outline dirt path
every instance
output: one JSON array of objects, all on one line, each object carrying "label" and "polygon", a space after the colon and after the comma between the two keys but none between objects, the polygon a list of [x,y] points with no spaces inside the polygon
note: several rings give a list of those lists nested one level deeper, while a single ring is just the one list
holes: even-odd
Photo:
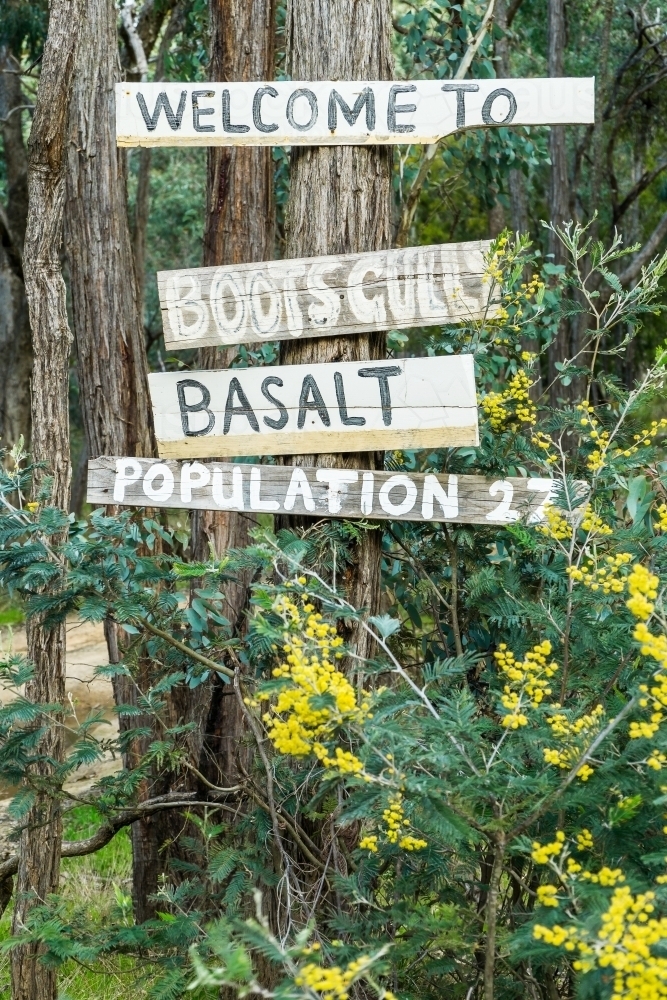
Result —
[{"label": "dirt path", "polygon": [[[113,712],[113,694],[110,680],[93,676],[97,667],[108,663],[107,649],[102,624],[93,624],[72,619],[67,625],[67,673],[66,688],[69,713],[64,723],[74,729],[86,719],[90,713],[102,711],[104,719],[90,731],[93,735],[101,739],[113,738],[118,731],[117,719]],[[121,762],[107,754],[103,759],[88,767],[82,767],[65,787],[75,794],[83,793],[102,777],[120,770]],[[1,628],[0,633],[1,650],[6,653],[11,650],[17,653],[26,653],[26,636],[24,628]],[[7,806],[10,800],[7,796],[8,789],[3,789],[0,794],[0,831],[5,825]],[[14,696],[0,682],[0,702],[6,702]]]}]

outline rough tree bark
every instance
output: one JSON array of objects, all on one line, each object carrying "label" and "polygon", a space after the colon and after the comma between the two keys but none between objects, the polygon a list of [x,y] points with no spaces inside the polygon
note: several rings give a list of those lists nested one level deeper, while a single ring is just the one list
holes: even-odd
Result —
[{"label": "rough tree bark", "polygon": [[[339,146],[335,147],[304,147],[292,149],[290,194],[286,220],[286,258],[388,249],[391,238],[391,175],[392,151],[390,147]],[[290,0],[287,17],[287,48],[288,70],[293,80],[380,80],[392,78],[391,37],[392,24],[390,0]],[[354,336],[282,343],[281,364],[294,364],[369,360],[385,357],[384,334]],[[364,533],[346,583],[352,602],[359,608],[378,609],[380,597],[380,532],[371,531]],[[332,454],[288,456],[284,464],[373,468],[382,466],[382,455],[372,454]],[[360,630],[352,637],[359,657],[370,654],[368,635]]]},{"label": "rough tree bark", "polygon": [[[150,456],[155,453],[142,318],[128,223],[123,154],[117,150],[114,121],[114,85],[119,79],[116,10],[113,0],[84,0],[81,33],[71,105],[69,138],[66,215],[66,238],[71,280],[72,307],[77,353],[82,413],[90,458],[102,455],[131,455]],[[150,835],[151,817],[132,825],[135,917],[140,921],[154,915],[148,897],[156,888],[159,869],[156,845]],[[132,702],[135,687],[129,678],[118,677],[113,681],[116,703]],[[118,659],[113,628],[106,630],[111,660]],[[144,798],[152,793],[148,786],[142,790]]]},{"label": "rough tree bark", "polygon": [[[62,231],[68,112],[81,16],[81,0],[51,0],[48,34],[44,49],[36,106],[28,150],[29,209],[23,259],[26,292],[32,330],[34,363],[32,381],[32,444],[34,459],[45,462],[52,477],[51,502],[67,510],[71,477],[68,410],[68,383],[71,336],[67,318],[66,293],[59,255]],[[37,792],[21,836],[13,930],[17,935],[27,923],[32,910],[58,888],[62,829],[59,802],[46,788]],[[65,694],[65,626],[47,630],[35,615],[28,623],[28,655],[34,666],[34,678],[26,687],[26,697],[37,703],[63,703]],[[17,945],[11,956],[12,1000],[57,1000],[56,970],[39,963],[40,945]],[[32,770],[47,785],[55,761],[61,760],[64,751],[61,727],[51,724],[40,741],[41,760]]]},{"label": "rough tree bark", "polygon": [[[566,126],[551,127],[549,141],[551,168],[549,194],[549,220],[560,227],[571,218],[570,193],[566,139]],[[548,74],[550,78],[564,76],[564,56],[566,41],[565,0],[548,0]],[[560,325],[548,353],[548,376],[550,400],[552,405],[556,405],[558,398],[571,395],[572,385],[566,387],[555,381],[557,374],[555,364],[573,356],[571,340],[571,325],[565,319]],[[554,233],[550,233],[548,249],[553,264],[564,264],[565,255],[563,246]]]},{"label": "rough tree bark", "polygon": [[[203,258],[204,265],[250,263],[274,258],[275,219],[273,197],[273,164],[271,148],[238,147],[209,147],[208,155],[207,206]],[[275,0],[210,0],[211,54],[211,79],[217,81],[272,80],[275,73]],[[236,698],[223,696],[230,688],[216,680],[213,685],[200,688],[202,701],[199,707],[207,734],[201,765],[205,773],[224,785],[234,784],[238,777],[235,757],[244,723]],[[194,514],[192,520],[193,551],[195,559],[207,559],[211,548],[219,556],[230,548],[241,548],[248,544],[248,528],[255,522],[243,513],[202,511]],[[225,612],[233,627],[237,627],[247,600],[247,580],[226,585],[227,608]],[[212,348],[199,351],[199,366],[205,369],[227,368],[235,354],[234,349],[219,350]]]},{"label": "rough tree bark", "polygon": [[22,132],[22,108],[27,104],[22,92],[19,64],[6,46],[0,46],[0,127],[2,134],[7,187],[7,208],[0,207],[0,355],[4,359],[0,381],[0,444],[10,448],[22,434],[27,447],[30,442],[30,375],[32,367],[32,350],[30,326],[22,269],[22,256],[28,209],[28,160]]}]

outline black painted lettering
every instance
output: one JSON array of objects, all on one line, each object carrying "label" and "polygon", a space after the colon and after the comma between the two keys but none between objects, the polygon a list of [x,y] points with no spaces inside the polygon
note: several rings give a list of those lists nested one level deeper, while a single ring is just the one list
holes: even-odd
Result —
[{"label": "black painted lettering", "polygon": [[458,128],[465,127],[465,92],[479,92],[479,85],[470,83],[456,83],[454,84],[444,84],[441,88],[443,92],[456,92],[457,111],[456,124]]},{"label": "black painted lettering", "polygon": [[[485,125],[503,125],[510,124],[516,115],[517,109],[517,103],[515,97],[512,92],[505,88],[498,88],[490,93],[484,102],[482,109],[482,119]],[[507,114],[504,119],[499,121],[494,119],[491,114],[492,108],[495,100],[500,97],[507,97],[509,105]]]},{"label": "black painted lettering", "polygon": [[387,113],[387,123],[389,132],[404,133],[408,133],[415,130],[415,125],[409,125],[397,124],[396,119],[397,114],[411,113],[416,111],[416,105],[412,104],[396,105],[396,98],[398,94],[415,92],[417,88],[415,84],[409,85],[395,85],[390,88]]},{"label": "black painted lettering", "polygon": [[154,131],[157,127],[158,122],[161,110],[164,109],[165,115],[172,130],[178,130],[181,126],[184,111],[187,97],[187,91],[183,90],[181,94],[178,108],[176,112],[173,111],[166,92],[160,92],[156,102],[153,114],[149,113],[143,94],[140,92],[137,93],[137,100],[146,126],[149,131]]},{"label": "black painted lettering", "polygon": [[278,97],[278,92],[274,87],[268,86],[258,88],[254,95],[252,111],[254,125],[257,130],[264,133],[274,132],[279,128],[278,124],[267,124],[263,122],[261,115],[261,106],[263,98],[267,96],[274,98]]},{"label": "black painted lettering", "polygon": [[[223,432],[225,434],[229,433],[232,417],[237,415],[246,417],[251,427],[255,432],[259,432],[259,425],[255,414],[242,388],[238,378],[234,377],[230,381],[225,409]],[[234,396],[236,395],[240,405],[234,405]]]},{"label": "black painted lettering", "polygon": [[192,92],[193,126],[195,131],[200,132],[215,132],[215,126],[211,124],[203,125],[200,122],[200,116],[214,115],[214,108],[199,108],[199,98],[211,99],[215,97],[215,92],[201,90]]},{"label": "black painted lettering", "polygon": [[307,411],[312,410],[317,411],[323,424],[328,428],[331,422],[329,414],[318,386],[313,376],[307,375],[303,380],[299,403],[299,408],[297,424],[298,428],[302,429],[305,423]]},{"label": "black painted lettering", "polygon": [[402,369],[397,366],[391,366],[387,367],[377,367],[361,369],[357,373],[359,377],[372,378],[378,379],[383,420],[385,426],[391,425],[392,416],[391,401],[388,379],[402,374]]},{"label": "black painted lettering", "polygon": [[[210,393],[206,386],[200,382],[192,379],[185,379],[177,382],[177,393],[181,418],[183,432],[185,436],[202,436],[208,434],[212,429],[215,423],[215,414],[208,408],[211,400]],[[190,430],[189,413],[204,412],[208,414],[208,422],[205,428],[198,430]],[[184,391],[188,388],[197,389],[201,394],[201,399],[196,403],[187,404]]]},{"label": "black painted lettering", "polygon": [[266,425],[276,430],[280,430],[288,423],[288,412],[283,403],[276,399],[269,390],[268,386],[275,385],[282,388],[283,380],[276,376],[269,376],[263,380],[261,387],[261,391],[264,397],[273,405],[277,408],[280,414],[279,418],[272,418],[264,415],[263,420]]},{"label": "black painted lettering", "polygon": [[366,421],[364,417],[349,417],[347,409],[343,382],[343,378],[340,372],[334,372],[334,381],[340,417],[342,425],[352,425],[361,426],[365,425]]},{"label": "black painted lettering", "polygon": [[250,132],[250,126],[246,125],[235,125],[231,123],[230,96],[230,92],[227,88],[222,91],[222,113],[223,131],[227,133],[231,133],[238,134]]},{"label": "black painted lettering", "polygon": [[[317,120],[318,114],[318,108],[316,95],[310,90],[306,88],[297,88],[290,96],[287,103],[286,112],[287,121],[292,128],[304,132],[310,130],[314,125]],[[303,97],[307,100],[310,107],[310,116],[309,121],[305,124],[299,124],[295,119],[293,114],[294,104],[299,97]]]},{"label": "black painted lettering", "polygon": [[364,106],[366,110],[366,128],[370,131],[374,130],[376,122],[375,103],[374,91],[369,87],[365,87],[361,92],[351,108],[336,90],[332,89],[328,104],[328,127],[331,132],[335,131],[337,127],[337,110],[339,107],[344,117],[350,126],[355,124]]}]

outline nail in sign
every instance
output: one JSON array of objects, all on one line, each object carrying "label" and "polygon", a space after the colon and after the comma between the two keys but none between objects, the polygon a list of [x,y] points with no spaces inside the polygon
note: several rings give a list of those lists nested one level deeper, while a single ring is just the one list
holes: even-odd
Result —
[{"label": "nail in sign", "polygon": [[165,345],[168,350],[284,339],[317,337],[471,321],[496,315],[498,306],[489,302],[490,287],[486,275],[485,255],[491,246],[487,240],[447,245],[436,245],[388,251],[272,261],[250,264],[158,272],[158,286],[162,311]]},{"label": "nail in sign", "polygon": [[594,78],[558,78],[461,81],[422,80],[394,83],[386,81],[376,82],[161,83],[123,83],[116,86],[116,140],[120,146],[197,145],[292,145],[428,143],[465,128],[523,125],[589,124],[594,122]]},{"label": "nail in sign", "polygon": [[544,504],[553,497],[555,480],[539,478],[486,479],[480,476],[375,471],[202,462],[182,462],[145,459],[104,457],[89,461],[87,499],[90,504],[116,504],[139,506],[297,514],[324,517],[390,519],[417,521],[446,521],[494,525],[518,522],[536,523],[544,520]]},{"label": "nail in sign", "polygon": [[306,454],[478,445],[478,423],[472,354],[446,357],[251,368],[185,373],[153,373],[148,376],[160,457],[173,458]]}]

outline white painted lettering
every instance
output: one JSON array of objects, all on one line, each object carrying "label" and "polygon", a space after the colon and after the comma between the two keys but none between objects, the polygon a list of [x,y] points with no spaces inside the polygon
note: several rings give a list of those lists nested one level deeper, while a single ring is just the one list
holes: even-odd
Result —
[{"label": "white painted lettering", "polygon": [[306,270],[304,265],[296,265],[288,269],[283,279],[283,293],[287,323],[291,336],[296,338],[302,335],[304,327],[298,292],[295,283],[295,278],[304,276]]},{"label": "white painted lettering", "polygon": [[116,460],[116,476],[114,482],[113,498],[115,502],[123,502],[125,494],[125,487],[130,484],[138,481],[142,473],[141,465],[136,459],[130,458],[122,458]]},{"label": "white painted lettering", "polygon": [[232,487],[230,496],[226,498],[225,494],[223,480],[223,471],[219,469],[213,470],[212,485],[212,495],[217,507],[223,510],[233,510],[240,511],[244,510],[242,467],[241,465],[234,465],[232,472]]},{"label": "white painted lettering", "polygon": [[353,266],[348,276],[348,297],[351,309],[359,321],[373,324],[386,322],[386,309],[383,295],[378,293],[371,297],[367,297],[364,293],[364,279],[366,274],[372,274],[378,279],[382,277],[384,270],[382,260],[379,256],[376,262],[362,259]]},{"label": "white painted lettering", "polygon": [[[387,513],[393,516],[401,516],[411,511],[417,498],[417,487],[413,481],[406,475],[394,475],[387,480],[382,486],[379,492],[379,500],[381,508]],[[406,492],[404,499],[399,504],[394,504],[391,500],[389,495],[394,488],[404,488]]]},{"label": "white painted lettering", "polygon": [[435,265],[435,250],[420,250],[418,257],[418,269],[417,286],[419,307],[421,316],[424,320],[433,320],[444,317],[447,313],[445,302],[436,295],[434,275]]},{"label": "white painted lettering", "polygon": [[[402,268],[399,263],[399,256],[394,252],[389,252],[386,257],[388,301],[390,310],[396,323],[411,323],[415,317],[415,283],[414,274],[416,251],[412,250],[405,250],[402,255]],[[400,273],[404,277],[399,277]]]},{"label": "white painted lettering", "polygon": [[305,509],[310,512],[314,511],[315,507],[315,502],[313,497],[311,488],[306,475],[302,468],[296,467],[293,471],[286,493],[284,504],[284,510],[291,511],[294,507],[296,496],[301,495]]},{"label": "white painted lettering", "polygon": [[514,489],[513,485],[507,480],[493,482],[489,488],[489,493],[491,497],[495,497],[500,491],[503,495],[502,501],[496,508],[486,515],[487,521],[507,523],[518,520],[520,515],[518,511],[511,509]]},{"label": "white painted lettering", "polygon": [[336,262],[329,261],[316,263],[311,266],[308,273],[308,290],[316,301],[310,304],[308,314],[311,322],[315,327],[335,327],[340,311],[340,300],[337,293],[330,288],[324,280],[325,275],[339,266]]},{"label": "white painted lettering", "polygon": [[[182,273],[174,276],[167,282],[166,291],[166,297],[167,311],[172,329],[176,331],[178,337],[186,339],[200,336],[208,325],[208,308],[201,298],[201,289],[199,279],[191,273]],[[189,284],[189,288],[185,296],[181,296],[181,285],[183,281]],[[195,318],[186,323],[186,313]]]},{"label": "white painted lettering", "polygon": [[[170,468],[165,463],[156,463],[149,468],[144,476],[143,483],[143,490],[146,496],[151,500],[155,502],[164,502],[170,498],[174,489],[174,476]],[[154,480],[162,477],[162,483],[158,488],[154,487]]]},{"label": "white painted lettering", "polygon": [[318,469],[316,475],[317,480],[328,484],[328,492],[327,496],[328,504],[328,512],[334,514],[339,513],[342,507],[342,501],[347,493],[347,485],[358,482],[358,472],[352,470],[340,469]]},{"label": "white painted lettering", "polygon": [[261,471],[260,467],[253,466],[251,470],[250,479],[250,509],[254,511],[273,512],[279,510],[280,505],[277,501],[262,499],[260,495],[261,491]]},{"label": "white painted lettering", "polygon": [[546,494],[543,500],[535,510],[533,510],[528,518],[528,523],[537,523],[545,520],[545,505],[552,500],[554,492],[554,480],[543,478],[532,478],[527,480],[526,486],[528,491],[533,492],[543,492]]},{"label": "white painted lettering", "polygon": [[373,508],[374,482],[374,476],[372,472],[364,472],[362,480],[361,503],[361,512],[365,515],[371,515]]},{"label": "white painted lettering", "polygon": [[[241,338],[246,324],[246,307],[242,292],[237,283],[235,276],[229,271],[219,267],[213,278],[210,290],[210,305],[217,329],[223,339],[227,343],[235,343],[234,337]],[[225,292],[230,293],[233,299],[233,311],[231,316],[226,313],[230,303],[228,296],[225,302]]]},{"label": "white painted lettering", "polygon": [[181,468],[181,501],[188,504],[192,499],[192,488],[196,489],[205,487],[209,484],[211,476],[209,469],[201,463],[197,462],[185,462]]},{"label": "white painted lettering", "polygon": [[252,328],[259,338],[269,338],[278,326],[281,316],[281,302],[279,292],[273,280],[267,270],[253,273],[249,280],[248,294],[250,302],[250,313]]},{"label": "white painted lettering", "polygon": [[458,489],[458,477],[454,475],[449,475],[448,490],[445,490],[438,480],[435,475],[425,475],[422,499],[422,518],[427,519],[433,518],[434,499],[439,502],[444,518],[457,518],[459,512]]}]

